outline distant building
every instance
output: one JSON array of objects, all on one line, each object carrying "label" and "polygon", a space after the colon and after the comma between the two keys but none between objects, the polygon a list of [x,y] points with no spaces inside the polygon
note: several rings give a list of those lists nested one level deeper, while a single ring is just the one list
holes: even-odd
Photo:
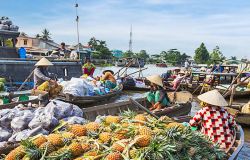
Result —
[{"label": "distant building", "polygon": [[47,53],[49,51],[57,49],[61,46],[60,45],[50,40],[45,40],[40,38],[36,38],[27,36],[19,36],[18,38],[17,36],[17,40],[16,47],[18,48],[23,47],[25,48],[27,52],[34,53]]},{"label": "distant building", "polygon": [[118,58],[122,58],[123,54],[124,53],[120,50],[112,50],[112,53],[114,57]]}]

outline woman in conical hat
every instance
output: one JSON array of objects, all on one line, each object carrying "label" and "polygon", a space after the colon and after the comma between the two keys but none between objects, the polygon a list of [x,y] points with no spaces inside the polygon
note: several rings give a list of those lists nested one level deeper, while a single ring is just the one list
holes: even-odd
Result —
[{"label": "woman in conical hat", "polygon": [[193,119],[189,122],[191,126],[201,126],[201,132],[210,137],[215,143],[219,143],[221,148],[226,149],[230,147],[231,143],[233,140],[233,129],[236,125],[235,121],[232,115],[230,115],[224,107],[228,105],[228,104],[222,95],[216,90],[212,90],[212,91],[207,92],[198,96],[198,98],[202,103],[203,101],[203,108],[197,112]]},{"label": "woman in conical hat", "polygon": [[46,81],[49,81],[54,82],[51,78],[51,73],[48,72],[48,67],[53,65],[49,60],[44,57],[40,59],[35,65],[36,67],[34,71],[34,86],[35,88],[40,85]]},{"label": "woman in conical hat", "polygon": [[151,106],[150,110],[154,110],[156,111],[162,109],[162,108],[170,105],[169,99],[167,95],[165,90],[163,88],[163,83],[161,77],[158,75],[153,75],[145,78],[151,82],[151,89],[149,93],[147,93],[147,100],[151,103],[152,107]]}]

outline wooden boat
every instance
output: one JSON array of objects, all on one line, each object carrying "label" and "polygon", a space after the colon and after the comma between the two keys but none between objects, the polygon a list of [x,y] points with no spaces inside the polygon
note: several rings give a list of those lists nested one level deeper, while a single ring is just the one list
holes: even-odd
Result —
[{"label": "wooden boat", "polygon": [[[99,115],[113,115],[118,114],[121,112],[129,109],[130,110],[138,112],[142,112],[142,110],[136,106],[129,100],[128,101],[124,101],[116,103],[107,104],[94,106],[92,107],[87,108],[83,108],[84,118],[91,120],[95,120],[95,118]],[[191,93],[184,91],[181,92],[176,92],[176,93],[175,97],[173,92],[168,93],[169,97],[172,102],[175,101],[175,104],[160,111],[156,112],[154,113],[159,116],[166,115],[170,117],[174,117],[178,116],[187,115],[191,110],[192,105],[191,104],[193,98]],[[135,100],[144,106],[147,106],[147,102],[146,98],[139,98]]]},{"label": "wooden boat", "polygon": [[165,63],[156,63],[156,67],[167,67],[167,64]]},{"label": "wooden boat", "polygon": [[[243,97],[250,97],[250,89],[246,89],[246,87],[243,88],[243,90],[240,90],[242,89],[237,87],[234,94],[234,97],[238,98]],[[214,87],[217,89],[222,93],[224,93],[229,86],[230,85],[221,85]],[[227,98],[231,97],[230,96],[230,94],[225,97]]]},{"label": "wooden boat", "polygon": [[[11,102],[6,104],[2,104],[0,105],[0,109],[13,108],[18,105],[20,104],[24,104],[33,103],[38,104],[39,102],[45,105],[46,104],[48,103],[49,99],[49,97],[48,92],[41,91],[35,90],[28,90],[26,91],[19,91],[11,93],[5,92],[4,93],[0,93],[0,97],[8,97],[11,101]],[[25,95],[29,96],[29,100],[25,101],[18,101],[18,97],[21,95]]]},{"label": "wooden boat", "polygon": [[145,64],[144,59],[138,58],[122,58],[124,59],[119,59],[115,64],[115,66],[122,67],[127,66],[129,63],[129,67],[142,68],[146,65]]},{"label": "wooden boat", "polygon": [[242,113],[241,110],[244,104],[233,104],[232,106],[228,107],[227,108],[228,112],[234,116],[235,117],[235,121],[240,124],[244,126],[250,126],[250,113]]},{"label": "wooden boat", "polygon": [[119,90],[108,93],[103,95],[87,96],[74,96],[70,94],[65,94],[61,93],[57,98],[58,99],[77,105],[80,107],[87,107],[91,104],[95,103],[98,104],[102,104],[116,97],[122,92],[123,87],[124,86],[120,85]]}]

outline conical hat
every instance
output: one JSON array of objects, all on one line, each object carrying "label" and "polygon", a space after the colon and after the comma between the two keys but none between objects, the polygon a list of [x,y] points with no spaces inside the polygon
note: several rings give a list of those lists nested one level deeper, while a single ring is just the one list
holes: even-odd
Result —
[{"label": "conical hat", "polygon": [[44,57],[38,61],[35,65],[36,66],[49,66],[53,65],[51,62]]},{"label": "conical hat", "polygon": [[163,87],[163,85],[161,77],[158,75],[154,75],[146,77],[149,81],[162,87]]},{"label": "conical hat", "polygon": [[198,96],[197,98],[202,101],[208,104],[210,104],[216,106],[220,106],[220,107],[224,106],[228,106],[228,104],[222,95],[216,90],[212,90]]}]

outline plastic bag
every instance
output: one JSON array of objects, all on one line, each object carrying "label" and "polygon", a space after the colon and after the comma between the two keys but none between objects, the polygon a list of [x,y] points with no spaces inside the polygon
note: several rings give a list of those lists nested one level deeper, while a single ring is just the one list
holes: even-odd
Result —
[{"label": "plastic bag", "polygon": [[28,128],[29,121],[30,122],[33,118],[34,116],[32,112],[30,111],[26,111],[23,116],[17,117],[14,118],[11,122],[11,128],[12,128],[14,132],[19,132],[23,130]]},{"label": "plastic bag", "polygon": [[33,118],[28,125],[29,127],[29,128],[33,129],[37,127],[41,127],[47,130],[51,130],[56,126],[60,123],[59,122],[53,115],[47,114],[46,114],[43,112],[42,114]]},{"label": "plastic bag", "polygon": [[61,119],[71,116],[71,113],[73,109],[73,104],[68,103],[57,100],[53,100],[45,107],[44,112],[46,114],[51,114],[56,118],[60,120]]},{"label": "plastic bag", "polygon": [[65,121],[69,123],[70,124],[84,124],[88,122],[87,120],[81,117],[73,116],[75,117],[70,117],[63,119]]},{"label": "plastic bag", "polygon": [[11,137],[12,133],[11,131],[0,127],[0,142],[6,141]]},{"label": "plastic bag", "polygon": [[74,105],[73,104],[73,109],[72,109],[70,117],[71,116],[83,117],[83,112],[78,106]]}]

